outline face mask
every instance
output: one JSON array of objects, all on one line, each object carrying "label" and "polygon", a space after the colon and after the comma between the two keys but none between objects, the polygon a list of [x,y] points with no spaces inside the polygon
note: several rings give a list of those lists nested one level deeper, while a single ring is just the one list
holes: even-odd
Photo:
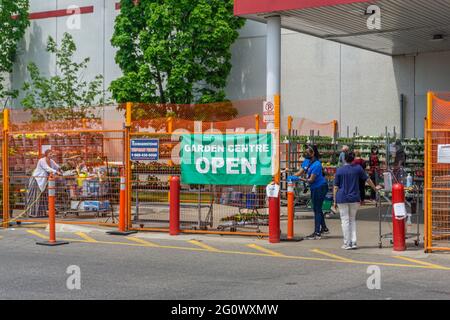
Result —
[{"label": "face mask", "polygon": [[312,156],[308,154],[305,154],[304,158],[307,159],[312,159]]}]

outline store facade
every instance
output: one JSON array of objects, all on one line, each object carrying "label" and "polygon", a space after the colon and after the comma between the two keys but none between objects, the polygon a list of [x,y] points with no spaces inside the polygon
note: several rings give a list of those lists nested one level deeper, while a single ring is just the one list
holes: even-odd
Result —
[{"label": "store facade", "polygon": [[[423,122],[426,112],[426,94],[428,90],[445,91],[450,90],[450,54],[449,27],[447,21],[450,5],[450,1],[435,1],[431,3],[423,1],[333,1],[329,0],[301,1],[297,0],[283,1],[259,1],[235,0],[235,14],[262,23],[269,23],[279,16],[281,31],[281,77],[282,115],[297,113],[317,121],[338,120],[342,136],[346,134],[345,127],[350,126],[352,133],[355,126],[359,126],[359,133],[373,135],[381,133],[385,125],[392,131],[393,125],[407,137],[423,137]],[[368,24],[374,16],[370,5],[376,5],[380,10],[381,29],[369,29]],[[321,111],[318,117],[317,108]],[[294,34],[299,31],[302,35]]]},{"label": "store facade", "polygon": [[[282,117],[293,116],[323,123],[338,120],[340,135],[346,136],[348,127],[350,135],[357,129],[362,135],[378,135],[385,132],[385,126],[390,132],[399,131],[402,124],[406,137],[423,137],[423,121],[426,111],[426,92],[430,89],[437,91],[450,91],[450,54],[449,41],[445,38],[441,41],[432,41],[435,34],[450,34],[449,28],[445,21],[450,9],[450,2],[441,0],[430,3],[422,1],[377,1],[284,1],[256,1],[236,0],[236,14],[249,18],[232,49],[233,56],[232,60],[233,68],[228,81],[227,92],[228,98],[234,101],[249,100],[266,96],[266,15],[274,12],[281,15],[281,69]],[[121,70],[114,62],[115,50],[110,43],[116,16],[121,12],[117,2],[102,0],[80,1],[30,0],[31,23],[24,40],[20,43],[18,56],[10,81],[14,88],[19,89],[28,76],[24,66],[33,60],[46,75],[55,74],[55,57],[45,51],[45,42],[49,35],[59,42],[64,32],[72,33],[78,48],[76,58],[91,57],[86,79],[91,79],[100,73],[105,79],[104,89],[107,96],[109,83],[121,75]],[[382,8],[382,27],[387,30],[376,31],[367,30],[365,10],[373,2]],[[80,9],[80,28],[76,28],[68,22],[74,12],[67,9],[73,5]],[[253,105],[247,113],[263,109]],[[20,107],[20,98],[13,103],[15,107]],[[419,47],[413,47],[416,39],[421,43]],[[426,3],[427,12],[420,12],[424,7]],[[401,110],[401,100],[404,104],[403,114]],[[373,42],[378,46],[372,47],[368,44]],[[319,33],[320,28],[325,29],[325,33]]]}]

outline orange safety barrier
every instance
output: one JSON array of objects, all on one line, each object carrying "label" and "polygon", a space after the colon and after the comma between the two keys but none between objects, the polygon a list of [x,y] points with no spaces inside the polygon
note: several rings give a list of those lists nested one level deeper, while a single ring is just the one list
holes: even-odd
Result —
[{"label": "orange safety barrier", "polygon": [[428,252],[445,250],[450,251],[450,93],[437,93],[429,92],[427,98],[427,117],[425,123],[425,232],[425,251]]},{"label": "orange safety barrier", "polygon": [[[100,225],[117,227],[119,234],[128,234],[133,230],[169,230],[169,178],[181,175],[178,155],[181,135],[187,132],[194,133],[216,132],[233,133],[263,133],[266,129],[262,115],[263,98],[244,101],[231,101],[198,105],[153,104],[129,103],[118,106],[104,106],[95,109],[90,118],[50,121],[46,121],[38,114],[22,110],[4,110],[2,141],[2,175],[3,187],[2,224],[5,228],[12,223],[48,221],[46,214],[36,214],[35,205],[41,199],[30,199],[30,187],[34,177],[34,170],[48,148],[54,152],[54,162],[63,167],[65,174],[73,169],[74,175],[66,174],[55,179],[55,223]],[[264,186],[212,186],[180,185],[180,232],[268,236],[269,216],[268,203]],[[155,161],[137,161],[130,158],[132,139],[157,138],[159,142],[159,159]],[[326,124],[318,124],[308,120],[290,118],[288,124],[289,130],[308,135],[314,130],[314,134],[333,136],[337,129],[336,121]],[[280,117],[280,97],[275,96],[275,128],[277,154],[280,158],[280,126],[283,121]],[[275,163],[274,181],[280,182],[279,158]],[[85,177],[82,173],[84,165],[88,169]],[[47,188],[38,197],[46,197]],[[52,205],[45,200],[42,208]],[[125,174],[121,180],[120,171]]]},{"label": "orange safety barrier", "polygon": [[[3,227],[13,222],[39,222],[48,220],[46,216],[32,214],[30,209],[29,189],[35,168],[47,149],[52,149],[56,163],[65,166],[63,172],[75,170],[74,175],[66,174],[55,179],[55,222],[71,224],[89,224],[115,226],[121,233],[133,230],[168,230],[169,224],[170,177],[181,175],[178,155],[181,135],[187,132],[262,133],[266,130],[262,115],[263,98],[244,101],[232,101],[199,105],[151,104],[129,103],[118,106],[106,106],[95,109],[91,118],[50,121],[46,121],[27,111],[20,110],[4,111],[2,142]],[[237,234],[268,236],[269,216],[268,203],[264,186],[212,186],[180,185],[180,232],[194,233]],[[159,159],[155,161],[137,161],[130,158],[132,139],[157,138],[159,142]],[[313,129],[316,134],[333,136],[337,129],[336,122],[328,124],[318,124],[308,120],[290,118],[288,129],[309,135]],[[275,127],[277,155],[280,156],[280,127],[284,120],[280,118],[280,96],[274,98],[275,108]],[[274,181],[280,182],[279,158],[275,163]],[[81,163],[89,169],[87,176],[80,175]],[[119,173],[124,170],[125,191],[121,190],[121,177]],[[89,210],[80,209],[81,204]]]},{"label": "orange safety barrier", "polygon": [[[139,161],[129,159],[131,174],[128,208],[131,230],[168,230],[170,218],[169,201],[175,200],[170,191],[170,182],[172,177],[181,175],[179,153],[181,135],[187,133],[205,133],[209,132],[236,133],[254,133],[263,131],[264,125],[259,114],[262,110],[262,98],[249,101],[214,103],[201,105],[149,104],[134,103],[121,106],[126,112],[125,118],[128,119],[130,141],[137,139],[159,139],[159,160],[151,162]],[[172,233],[185,232],[192,232],[228,234],[250,234],[266,235],[268,223],[267,206],[264,187],[257,187],[255,191],[253,186],[213,186],[181,185],[179,197],[180,201],[179,232],[173,228]],[[246,196],[251,195],[249,201],[252,205],[247,209]]]},{"label": "orange safety barrier", "polygon": [[[89,119],[46,121],[34,118],[32,113],[21,110],[5,110],[3,122],[2,158],[3,204],[3,226],[6,227],[12,223],[33,222],[42,222],[47,220],[46,208],[49,204],[45,199],[48,186],[44,184],[47,178],[36,171],[40,160],[44,158],[46,150],[52,150],[53,168],[58,168],[65,174],[56,178],[55,200],[56,222],[102,225],[116,225],[119,211],[119,172],[124,166],[125,131],[123,127],[123,117],[116,107],[102,107],[100,114],[112,115],[108,121],[101,117]],[[43,182],[38,189],[34,183],[39,181]]]},{"label": "orange safety barrier", "polygon": [[56,187],[55,180],[51,174],[48,181],[48,210],[49,240],[47,241],[39,242],[35,243],[39,245],[52,246],[56,246],[68,244],[68,241],[56,241],[56,214],[55,205],[56,191]]}]

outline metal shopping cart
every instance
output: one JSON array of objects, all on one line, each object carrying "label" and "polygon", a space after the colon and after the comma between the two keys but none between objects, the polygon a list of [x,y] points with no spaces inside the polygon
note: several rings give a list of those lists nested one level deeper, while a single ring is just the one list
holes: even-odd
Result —
[{"label": "metal shopping cart", "polygon": [[106,199],[109,193],[109,180],[101,181],[97,178],[87,178],[83,180],[81,189],[74,187],[76,178],[72,176],[61,179],[60,178],[56,188],[62,191],[58,193],[58,199],[57,214],[63,218],[73,215],[78,217],[85,216],[93,216],[97,218],[103,218],[109,216],[107,220],[111,219],[113,224],[115,221],[114,211],[110,199]]},{"label": "metal shopping cart", "polygon": [[[405,234],[405,239],[414,239],[415,246],[419,246],[420,242],[420,199],[422,196],[421,188],[415,186],[407,189],[405,197],[405,204],[411,209],[407,216],[406,226],[407,230]],[[377,195],[378,218],[379,222],[379,235],[378,244],[379,248],[383,248],[383,239],[389,240],[391,245],[393,244],[392,221],[392,192],[388,189],[381,190]],[[388,225],[391,231],[383,234],[382,229],[383,222]],[[415,223],[416,228],[416,232],[412,232],[412,228]],[[395,179],[395,175],[393,175],[391,171],[389,171]],[[392,183],[385,183],[386,186]]]}]

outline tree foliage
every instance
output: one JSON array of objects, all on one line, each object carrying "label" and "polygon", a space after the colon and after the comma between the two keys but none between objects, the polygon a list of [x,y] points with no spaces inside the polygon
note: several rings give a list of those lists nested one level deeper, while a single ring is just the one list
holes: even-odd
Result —
[{"label": "tree foliage", "polygon": [[32,62],[28,65],[31,81],[24,84],[25,98],[21,101],[26,110],[31,110],[34,121],[86,119],[95,117],[95,107],[101,105],[105,102],[103,96],[103,77],[100,75],[95,76],[94,80],[89,82],[83,79],[85,71],[91,58],[86,58],[79,62],[73,61],[73,56],[77,49],[72,37],[69,33],[64,33],[59,49],[53,37],[49,37],[47,44],[47,51],[56,55],[57,75],[49,77],[42,76],[36,64]]},{"label": "tree foliage", "polygon": [[17,95],[17,91],[12,91],[5,87],[5,74],[10,73],[12,70],[17,47],[17,43],[23,36],[29,24],[28,16],[29,0],[0,0],[0,99],[3,99],[7,97],[14,97]]},{"label": "tree foliage", "polygon": [[[238,30],[244,25],[244,20],[233,15],[233,0],[121,0],[121,12],[116,20],[112,43],[117,48],[116,61],[122,70],[123,76],[112,82],[110,89],[114,98],[120,103],[129,101],[169,106],[170,112],[177,113],[173,108],[175,104],[209,103],[227,100],[224,89],[231,67],[231,46],[238,36]],[[236,111],[230,106],[228,114]],[[164,113],[167,108],[161,108]]]}]

